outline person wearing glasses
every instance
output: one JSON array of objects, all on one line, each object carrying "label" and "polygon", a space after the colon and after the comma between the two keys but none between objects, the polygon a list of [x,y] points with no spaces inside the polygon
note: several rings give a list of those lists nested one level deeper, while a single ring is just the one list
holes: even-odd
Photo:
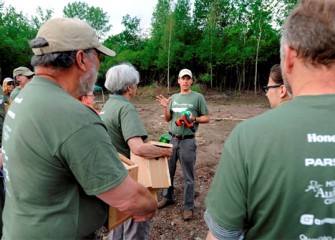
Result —
[{"label": "person wearing glasses", "polygon": [[150,220],[154,216],[157,206],[156,200],[144,186],[133,180],[122,163],[110,139],[106,127],[98,115],[79,101],[77,97],[93,90],[100,66],[99,53],[115,57],[115,52],[100,43],[94,29],[82,20],[70,18],[55,18],[45,22],[38,31],[36,37],[29,42],[33,55],[31,62],[36,74],[30,83],[26,85],[11,105],[6,116],[3,129],[3,163],[5,176],[6,196],[3,217],[3,239],[92,239],[93,233],[108,220],[108,207],[111,206],[133,217],[134,221],[139,222]]},{"label": "person wearing glasses", "polygon": [[205,221],[209,229],[207,240],[224,239],[251,239],[335,239],[335,123],[335,1],[325,0],[301,0],[287,18],[283,28],[280,45],[281,67],[284,81],[292,94],[292,100],[253,118],[242,122],[235,127],[224,144],[220,162],[218,166],[210,189],[206,197]]},{"label": "person wearing glasses", "polygon": [[94,105],[95,101],[95,97],[93,91],[90,91],[78,97],[78,100],[82,102],[85,105],[89,107],[93,110],[99,115],[101,113],[96,109],[95,109]]},{"label": "person wearing glasses", "polygon": [[13,91],[15,87],[15,83],[13,79],[9,77],[8,77],[4,79],[3,82],[2,86],[4,94],[4,103],[6,104],[10,104],[9,101],[11,92]]},{"label": "person wearing glasses", "polygon": [[279,64],[275,64],[270,70],[270,72],[267,86],[264,86],[263,89],[269,101],[271,108],[275,108],[276,107],[282,103],[290,100],[291,98],[291,93],[289,92],[284,84],[282,76],[281,69]]},{"label": "person wearing glasses", "polygon": [[31,80],[35,73],[30,70],[29,68],[21,66],[15,69],[14,68],[13,75],[14,79],[18,84],[11,93],[10,96],[10,103],[14,100],[19,93],[25,86]]}]

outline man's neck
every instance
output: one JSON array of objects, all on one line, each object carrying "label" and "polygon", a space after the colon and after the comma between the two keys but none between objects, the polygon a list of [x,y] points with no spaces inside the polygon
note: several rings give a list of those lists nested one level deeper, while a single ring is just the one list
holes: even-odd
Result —
[{"label": "man's neck", "polygon": [[181,90],[180,94],[188,94],[192,92],[192,90],[190,89],[188,90]]},{"label": "man's neck", "polygon": [[293,97],[297,96],[312,95],[335,94],[335,65],[328,67],[321,65],[314,66],[308,63],[304,63],[296,62],[296,67],[292,71],[290,75],[291,80],[289,81],[292,91]]},{"label": "man's neck", "polygon": [[35,66],[35,75],[41,77],[45,78],[56,83],[61,86],[64,90],[66,92],[76,98],[76,97],[81,94],[78,92],[79,86],[79,82],[80,76],[70,67],[71,68],[62,69],[60,70],[56,68],[54,69],[41,66],[37,66],[36,68]]}]

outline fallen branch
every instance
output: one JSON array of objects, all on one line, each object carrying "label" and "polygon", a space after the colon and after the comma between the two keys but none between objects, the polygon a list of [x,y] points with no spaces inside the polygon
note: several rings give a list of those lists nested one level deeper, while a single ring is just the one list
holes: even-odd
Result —
[{"label": "fallen branch", "polygon": [[232,117],[226,118],[212,118],[211,116],[211,120],[218,121],[226,120],[235,121],[243,121],[247,119],[233,118]]}]

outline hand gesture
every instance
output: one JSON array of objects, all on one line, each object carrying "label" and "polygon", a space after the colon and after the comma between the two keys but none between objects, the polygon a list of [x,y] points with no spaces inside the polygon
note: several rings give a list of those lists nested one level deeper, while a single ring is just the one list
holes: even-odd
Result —
[{"label": "hand gesture", "polygon": [[167,108],[171,99],[171,97],[167,98],[166,98],[162,95],[158,95],[157,97],[156,95],[156,99],[162,107]]}]

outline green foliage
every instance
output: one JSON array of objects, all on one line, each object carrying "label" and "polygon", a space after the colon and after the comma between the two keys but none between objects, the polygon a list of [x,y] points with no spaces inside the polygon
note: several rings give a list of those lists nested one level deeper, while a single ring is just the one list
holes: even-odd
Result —
[{"label": "green foliage", "polygon": [[203,93],[201,85],[198,83],[196,83],[191,86],[191,90],[199,93]]},{"label": "green foliage", "polygon": [[1,77],[11,76],[13,69],[21,65],[24,66],[30,67],[30,60],[32,53],[28,43],[36,34],[36,29],[31,27],[29,19],[21,13],[17,13],[13,7],[3,8],[3,5],[1,5],[0,24],[0,55],[2,56],[0,59]]},{"label": "green foliage", "polygon": [[[150,33],[144,33],[140,27],[141,21],[138,17],[134,17],[127,14],[121,19],[124,29],[121,33],[114,35],[107,34],[111,28],[108,14],[98,7],[90,6],[84,2],[77,1],[66,5],[63,10],[64,16],[80,18],[86,21],[96,30],[100,39],[105,39],[104,45],[112,49],[118,54],[114,58],[106,57],[102,63],[99,72],[99,82],[102,86],[105,74],[110,67],[121,62],[129,62],[135,65],[145,80],[144,84],[149,85],[149,91],[156,82],[165,85],[176,84],[176,77],[180,69],[185,68],[191,69],[195,75],[200,76],[199,83],[195,83],[192,87],[195,91],[201,92],[201,84],[208,87],[216,87],[235,91],[250,90],[260,84],[260,79],[265,79],[268,75],[269,68],[274,64],[279,62],[279,42],[282,25],[288,13],[298,1],[294,0],[193,0],[158,0],[152,16]],[[11,74],[12,70],[19,65],[29,66],[30,59],[32,54],[28,44],[29,40],[35,37],[38,28],[54,14],[52,10],[37,9],[35,16],[29,17],[17,12],[13,7],[4,8],[4,1],[0,0],[0,66],[3,72],[2,76]]]},{"label": "green foliage", "polygon": [[208,83],[212,80],[212,76],[210,74],[206,73],[202,74],[200,76],[200,81],[205,82],[203,83]]},{"label": "green foliage", "polygon": [[64,7],[63,12],[64,16],[71,18],[76,18],[87,21],[97,32],[97,35],[100,39],[104,37],[106,33],[110,31],[111,27],[109,23],[109,17],[107,13],[103,11],[103,9],[99,7],[96,7],[90,6],[86,3],[82,2],[76,2],[78,1],[71,3]]}]

